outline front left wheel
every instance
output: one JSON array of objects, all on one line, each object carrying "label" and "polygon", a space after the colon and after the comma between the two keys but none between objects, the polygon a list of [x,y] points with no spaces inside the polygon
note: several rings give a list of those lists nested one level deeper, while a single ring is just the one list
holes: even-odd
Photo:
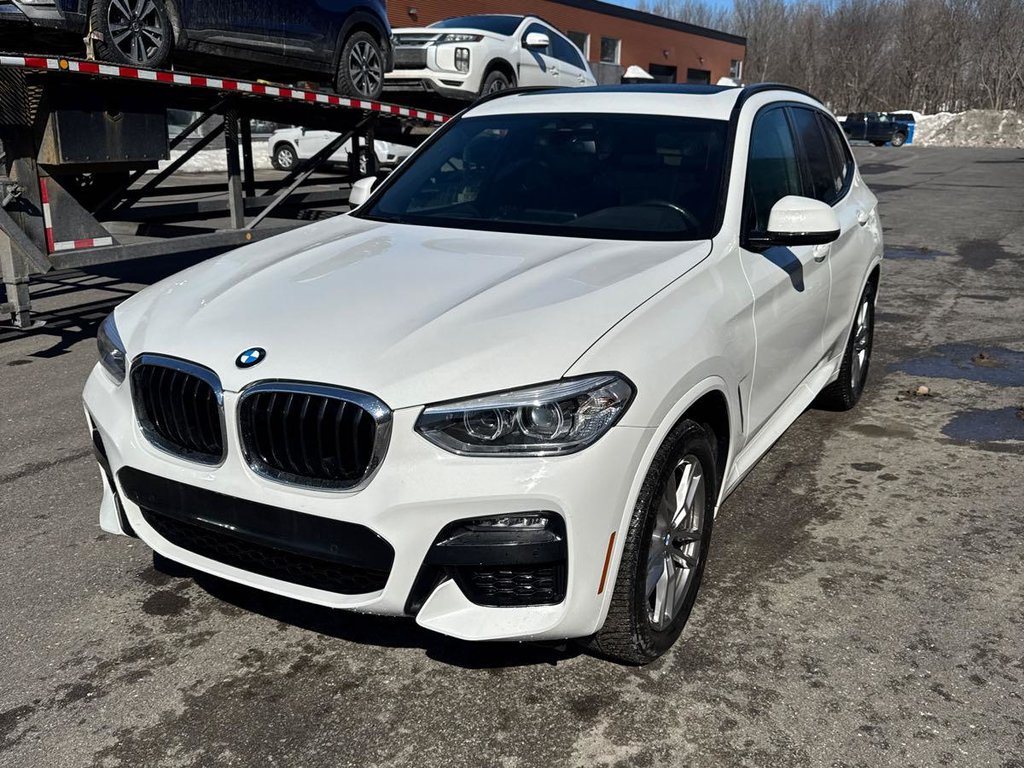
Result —
[{"label": "front left wheel", "polygon": [[99,35],[95,42],[96,54],[103,60],[134,67],[159,68],[166,66],[170,60],[173,44],[173,32],[168,14],[161,0],[97,0],[93,3],[90,13],[91,30]]},{"label": "front left wheel", "polygon": [[693,607],[701,582],[709,545],[718,490],[714,436],[706,427],[685,419],[673,429],[656,455],[643,484],[626,537],[623,553],[607,618],[602,628],[583,643],[602,656],[627,664],[640,665],[654,661],[672,646],[681,634]]},{"label": "front left wheel", "polygon": [[380,45],[370,33],[361,30],[353,33],[346,39],[341,52],[337,80],[337,90],[339,94],[361,99],[376,100],[382,95],[384,80],[384,56]]}]

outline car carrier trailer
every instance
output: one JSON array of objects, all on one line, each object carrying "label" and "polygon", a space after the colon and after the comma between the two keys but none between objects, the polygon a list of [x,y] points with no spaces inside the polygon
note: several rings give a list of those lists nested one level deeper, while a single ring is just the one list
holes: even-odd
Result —
[{"label": "car carrier trailer", "polygon": [[[32,275],[139,258],[221,252],[304,224],[296,215],[324,205],[338,205],[347,202],[347,186],[313,190],[309,179],[350,138],[356,163],[350,163],[349,178],[374,173],[373,138],[415,145],[448,117],[440,113],[282,85],[168,71],[148,70],[63,57],[0,54],[0,269],[7,297],[0,305],[0,318],[23,330],[34,327],[29,286]],[[258,183],[254,170],[250,124],[254,119],[336,132],[340,134],[314,156],[274,183]],[[165,184],[188,160],[223,136],[227,167],[223,184]],[[199,113],[176,137],[168,138],[167,109]],[[184,222],[217,220],[225,217],[228,225],[205,229],[179,226]],[[192,138],[195,142],[157,173],[158,164]]]}]

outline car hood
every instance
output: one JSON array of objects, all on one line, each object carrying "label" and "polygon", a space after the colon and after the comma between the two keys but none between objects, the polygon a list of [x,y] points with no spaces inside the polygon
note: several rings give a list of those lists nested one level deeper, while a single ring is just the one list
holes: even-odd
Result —
[{"label": "car hood", "polygon": [[471,34],[496,39],[506,39],[510,36],[500,34],[496,32],[471,27],[455,28],[412,27],[404,28],[392,29],[392,35],[396,37],[403,35],[412,35],[425,37],[431,35],[438,37],[447,34]]},{"label": "car hood", "polygon": [[[201,264],[150,287],[119,307],[115,318],[130,358],[143,352],[170,355],[206,365],[218,373],[225,389],[236,391],[255,380],[284,379],[326,383],[374,393],[394,409],[558,379],[591,344],[626,315],[708,255],[711,241],[677,243],[593,240],[386,224],[342,216],[241,248]],[[236,356],[249,347],[264,347],[267,357],[258,365],[244,370],[235,367]]]}]

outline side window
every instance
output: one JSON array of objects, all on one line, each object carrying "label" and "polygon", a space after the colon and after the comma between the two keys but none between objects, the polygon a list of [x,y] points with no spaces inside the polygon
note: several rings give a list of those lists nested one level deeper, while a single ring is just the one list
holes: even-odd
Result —
[{"label": "side window", "polygon": [[572,66],[582,70],[586,69],[583,61],[575,46],[569,41],[556,33],[552,32],[548,34],[551,37],[554,48],[554,56],[560,60]]},{"label": "side window", "polygon": [[809,185],[806,191],[807,196],[829,204],[834,203],[842,186],[838,181],[834,173],[831,155],[814,110],[792,107],[790,111],[795,131],[800,146]]},{"label": "side window", "polygon": [[784,108],[773,108],[757,116],[753,124],[747,171],[747,209],[745,215],[746,230],[766,231],[771,207],[780,199],[788,195],[802,195],[802,189],[795,145]]},{"label": "side window", "polygon": [[840,131],[835,122],[822,114],[818,113],[819,122],[829,148],[833,172],[840,195],[844,193],[853,172],[853,160],[847,145]]},{"label": "side window", "polygon": [[527,35],[534,33],[545,34],[549,39],[549,45],[545,48],[539,48],[527,49],[530,53],[541,54],[548,56],[553,56],[552,48],[556,38],[547,27],[537,23],[533,23],[523,32],[522,42],[524,49]]}]

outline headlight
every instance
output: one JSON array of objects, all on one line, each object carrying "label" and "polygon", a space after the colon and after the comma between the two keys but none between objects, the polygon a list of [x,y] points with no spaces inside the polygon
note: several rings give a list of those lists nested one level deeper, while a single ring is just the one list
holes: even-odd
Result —
[{"label": "headlight", "polygon": [[483,39],[482,35],[467,34],[461,33],[451,33],[443,35],[437,39],[436,44],[455,43],[461,43],[478,42]]},{"label": "headlight", "polygon": [[433,443],[453,453],[468,455],[520,455],[539,456],[565,454],[577,451],[591,444],[613,426],[628,406],[634,394],[634,387],[618,374],[601,374],[560,381],[462,401],[427,407],[417,421],[416,430]]},{"label": "headlight", "polygon": [[126,354],[124,345],[120,337],[114,321],[114,316],[112,312],[102,323],[97,334],[97,341],[99,353],[99,361],[103,367],[115,380],[119,384],[124,381],[126,373]]}]

